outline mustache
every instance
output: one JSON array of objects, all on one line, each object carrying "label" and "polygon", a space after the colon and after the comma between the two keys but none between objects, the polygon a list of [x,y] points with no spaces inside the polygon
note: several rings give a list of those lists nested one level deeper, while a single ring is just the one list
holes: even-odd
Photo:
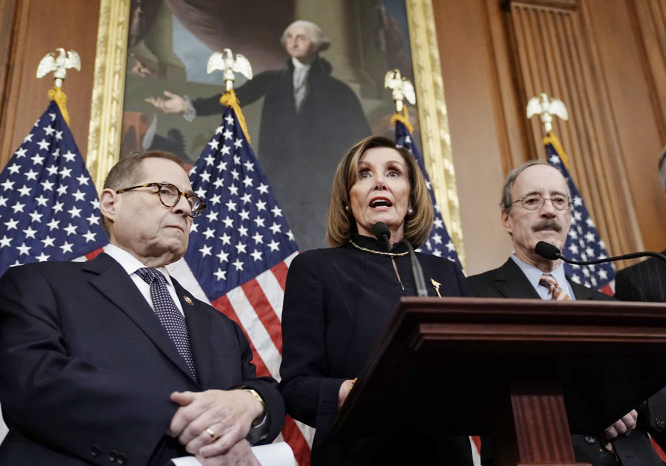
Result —
[{"label": "mustache", "polygon": [[540,221],[532,226],[532,231],[535,232],[541,231],[547,229],[551,229],[557,232],[562,232],[562,226],[554,219],[545,219]]}]

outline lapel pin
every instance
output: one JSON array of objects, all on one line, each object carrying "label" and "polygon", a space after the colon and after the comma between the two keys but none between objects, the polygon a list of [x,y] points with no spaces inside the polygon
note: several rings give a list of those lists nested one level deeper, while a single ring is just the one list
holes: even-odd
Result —
[{"label": "lapel pin", "polygon": [[193,305],[193,301],[192,300],[188,295],[184,295],[184,297],[183,298],[186,303],[190,305]]},{"label": "lapel pin", "polygon": [[439,298],[443,297],[441,296],[439,288],[440,288],[441,284],[432,278],[431,277],[431,282]]}]

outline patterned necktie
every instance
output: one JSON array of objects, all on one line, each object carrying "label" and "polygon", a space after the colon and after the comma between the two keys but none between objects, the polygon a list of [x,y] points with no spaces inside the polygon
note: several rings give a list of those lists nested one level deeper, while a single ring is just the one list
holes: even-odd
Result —
[{"label": "patterned necktie", "polygon": [[194,377],[198,380],[196,369],[194,362],[189,335],[185,319],[174,302],[168,290],[166,279],[162,273],[153,268],[141,268],[136,271],[137,275],[150,285],[150,294],[153,304],[154,310],[160,322],[166,330],[170,338],[174,343],[180,355],[182,356]]},{"label": "patterned necktie", "polygon": [[571,297],[559,286],[555,278],[551,275],[547,274],[543,274],[540,279],[539,284],[546,287],[550,290],[552,300],[565,301],[570,301]]}]

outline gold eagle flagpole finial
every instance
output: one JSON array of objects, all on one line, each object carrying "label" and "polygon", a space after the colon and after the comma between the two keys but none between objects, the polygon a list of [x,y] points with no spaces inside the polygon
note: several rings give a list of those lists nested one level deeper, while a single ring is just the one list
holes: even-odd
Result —
[{"label": "gold eagle flagpole finial", "polygon": [[534,97],[529,100],[526,109],[527,119],[531,119],[535,115],[539,115],[547,136],[552,130],[553,114],[565,121],[567,121],[569,117],[566,107],[560,99],[556,98],[549,99],[548,94],[542,93],[539,95]]},{"label": "gold eagle flagpole finial", "polygon": [[414,106],[416,104],[415,91],[414,87],[408,78],[402,76],[401,71],[397,68],[387,72],[385,76],[385,88],[391,90],[392,94],[392,98],[395,103],[396,108],[396,112],[391,119],[391,124],[397,121],[401,121],[408,129],[410,133],[414,131],[409,119],[409,115],[406,107],[404,103],[405,100]]},{"label": "gold eagle flagpole finial", "polygon": [[404,99],[412,105],[416,104],[415,92],[414,87],[408,78],[404,77],[399,69],[394,69],[387,72],[385,76],[385,88],[392,91],[392,98],[396,104],[396,113],[402,113],[404,106]]},{"label": "gold eagle flagpole finial", "polygon": [[220,99],[220,104],[233,108],[241,127],[248,142],[251,143],[246,123],[240,107],[240,104],[234,91],[235,73],[240,73],[250,81],[253,77],[252,68],[248,59],[241,54],[234,55],[230,49],[225,48],[223,52],[214,52],[208,60],[207,69],[207,73],[210,74],[214,71],[218,70],[222,70],[224,74],[225,91]]},{"label": "gold eagle flagpole finial", "polygon": [[80,72],[81,64],[79,55],[75,50],[66,51],[62,48],[57,48],[55,52],[51,52],[45,55],[41,60],[37,68],[36,77],[41,79],[50,72],[54,73],[55,86],[48,92],[49,98],[53,100],[57,103],[64,118],[67,124],[70,125],[69,117],[66,106],[67,97],[61,88],[64,80],[67,74],[67,69],[73,68]]},{"label": "gold eagle flagpole finial", "polygon": [[224,74],[225,92],[232,90],[235,79],[235,73],[240,73],[250,81],[253,77],[252,69],[248,59],[241,54],[234,55],[230,49],[225,48],[223,52],[214,52],[209,59],[207,66],[207,73],[209,74],[217,70],[222,70]]}]

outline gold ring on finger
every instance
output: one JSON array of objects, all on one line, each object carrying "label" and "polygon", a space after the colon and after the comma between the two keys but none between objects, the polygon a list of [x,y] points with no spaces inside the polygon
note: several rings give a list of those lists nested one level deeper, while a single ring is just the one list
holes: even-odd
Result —
[{"label": "gold ring on finger", "polygon": [[215,432],[210,428],[206,428],[205,431],[210,437],[211,439],[211,441],[215,440],[216,436]]}]

